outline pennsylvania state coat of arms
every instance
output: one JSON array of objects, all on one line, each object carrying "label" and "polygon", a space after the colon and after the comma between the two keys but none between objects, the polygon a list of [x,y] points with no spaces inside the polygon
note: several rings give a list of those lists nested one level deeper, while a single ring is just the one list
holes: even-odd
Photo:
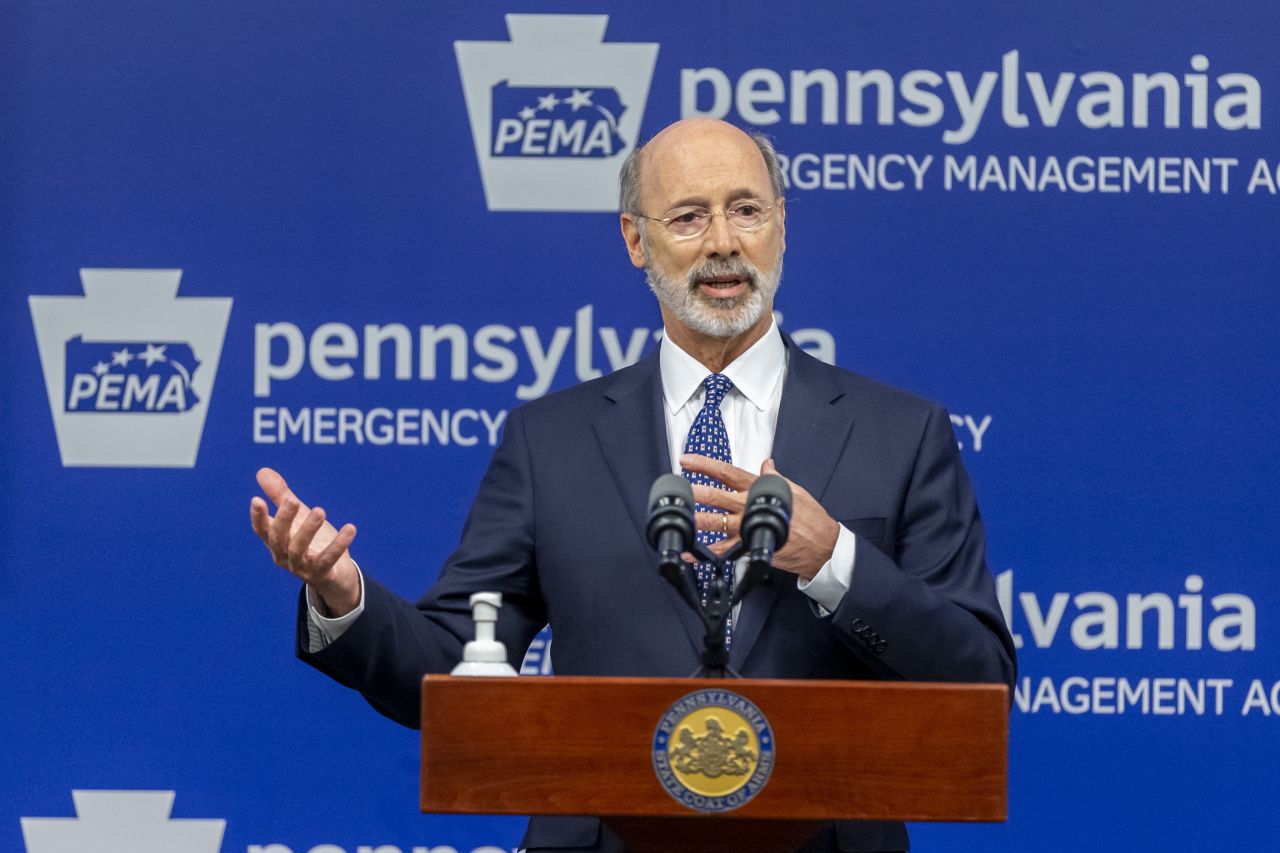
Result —
[{"label": "pennsylvania state coat of arms", "polygon": [[687,807],[700,812],[721,812],[738,808],[757,794],[767,781],[774,765],[775,745],[772,731],[763,713],[745,697],[726,690],[699,690],[677,700],[663,715],[655,732],[652,755],[654,768],[659,780],[668,793]]}]

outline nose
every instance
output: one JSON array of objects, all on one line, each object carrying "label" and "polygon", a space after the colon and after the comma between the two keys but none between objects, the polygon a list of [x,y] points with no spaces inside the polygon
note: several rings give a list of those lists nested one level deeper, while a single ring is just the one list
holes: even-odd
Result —
[{"label": "nose", "polygon": [[708,228],[703,237],[703,248],[707,257],[725,258],[736,257],[740,254],[739,231],[729,223],[728,218],[723,212],[718,212],[710,217]]}]

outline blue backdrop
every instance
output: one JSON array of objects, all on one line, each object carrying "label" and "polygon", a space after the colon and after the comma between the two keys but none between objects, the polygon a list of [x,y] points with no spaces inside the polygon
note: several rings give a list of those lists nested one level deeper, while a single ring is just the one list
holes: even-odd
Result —
[{"label": "blue backdrop", "polygon": [[7,850],[280,853],[513,848],[522,820],[425,816],[416,813],[417,738],[292,658],[295,582],[269,562],[246,521],[255,468],[269,463],[336,517],[361,526],[355,552],[365,569],[408,597],[425,590],[452,545],[506,412],[523,401],[627,362],[652,345],[659,313],[618,238],[613,185],[623,152],[682,114],[709,113],[768,132],[787,158],[789,256],[778,304],[783,326],[824,358],[947,404],[981,503],[1007,618],[1022,645],[1010,745],[1010,821],[1000,826],[913,826],[915,849],[1264,849],[1279,836],[1280,596],[1274,579],[1278,496],[1280,139],[1275,128],[1280,14],[1274,4],[1165,2],[818,4],[296,2],[13,2],[0,9],[0,209],[2,502],[0,847]]}]

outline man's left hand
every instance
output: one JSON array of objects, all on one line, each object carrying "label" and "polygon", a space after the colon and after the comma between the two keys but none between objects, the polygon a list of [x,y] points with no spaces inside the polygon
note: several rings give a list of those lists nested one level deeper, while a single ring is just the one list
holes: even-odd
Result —
[{"label": "man's left hand", "polygon": [[[726,539],[709,547],[719,557],[739,542],[742,517],[748,490],[758,475],[724,462],[700,455],[686,454],[679,458],[682,469],[707,475],[724,484],[730,491],[703,485],[693,485],[695,502],[723,509],[728,513],[696,512],[696,529],[726,533]],[[787,479],[793,495],[790,531],[786,545],[776,553],[774,563],[776,567],[809,580],[830,560],[839,534],[839,525],[806,489]],[[762,464],[760,474],[779,474],[771,458]]]}]

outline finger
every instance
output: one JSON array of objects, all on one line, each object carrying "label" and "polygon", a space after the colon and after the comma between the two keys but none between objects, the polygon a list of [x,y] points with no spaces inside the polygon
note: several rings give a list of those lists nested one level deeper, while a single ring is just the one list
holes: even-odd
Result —
[{"label": "finger", "polygon": [[269,534],[270,517],[265,501],[255,495],[250,504],[250,517],[251,525],[254,531],[264,543],[269,544],[268,538]]},{"label": "finger", "polygon": [[708,546],[709,550],[718,557],[722,556],[739,543],[739,538],[735,536],[712,544]]},{"label": "finger", "polygon": [[325,514],[322,508],[314,508],[308,512],[289,541],[288,552],[291,567],[295,569],[309,569],[308,552],[315,535],[324,524]]},{"label": "finger", "polygon": [[739,513],[745,506],[745,495],[741,492],[733,492],[705,485],[694,485],[693,490],[694,498],[696,503],[713,506]]},{"label": "finger", "polygon": [[[256,478],[259,485],[267,496],[278,507],[282,506],[284,501],[290,498],[298,500],[282,476],[271,468],[264,467],[258,470]],[[302,508],[305,512],[309,508],[302,504]]]},{"label": "finger", "polygon": [[680,457],[679,461],[683,469],[693,472],[704,474],[717,480],[732,489],[745,491],[758,476],[726,462],[695,454],[685,454]]},{"label": "finger", "polygon": [[692,564],[696,564],[698,561],[696,557],[690,552],[681,552],[681,558],[685,563]]},{"label": "finger", "polygon": [[740,524],[740,518],[729,513],[705,512],[696,512],[695,517],[696,528],[700,530],[723,534],[727,536],[737,536]]},{"label": "finger", "polygon": [[761,475],[769,474],[778,476],[785,480],[793,489],[798,488],[795,484],[779,472],[772,458],[764,460],[761,469]]},{"label": "finger", "polygon": [[355,525],[348,523],[342,527],[334,538],[320,553],[315,559],[316,568],[325,572],[332,567],[345,552],[355,537],[357,531]]},{"label": "finger", "polygon": [[785,480],[792,490],[793,494],[808,494],[806,490],[801,486],[787,478],[779,472],[773,459],[769,458],[764,461],[761,470],[761,475],[770,474],[780,476]]},{"label": "finger", "polygon": [[291,537],[292,525],[299,509],[299,503],[292,499],[286,498],[280,508],[270,526],[268,537],[268,545],[277,563],[284,567],[287,563],[287,546]]}]

